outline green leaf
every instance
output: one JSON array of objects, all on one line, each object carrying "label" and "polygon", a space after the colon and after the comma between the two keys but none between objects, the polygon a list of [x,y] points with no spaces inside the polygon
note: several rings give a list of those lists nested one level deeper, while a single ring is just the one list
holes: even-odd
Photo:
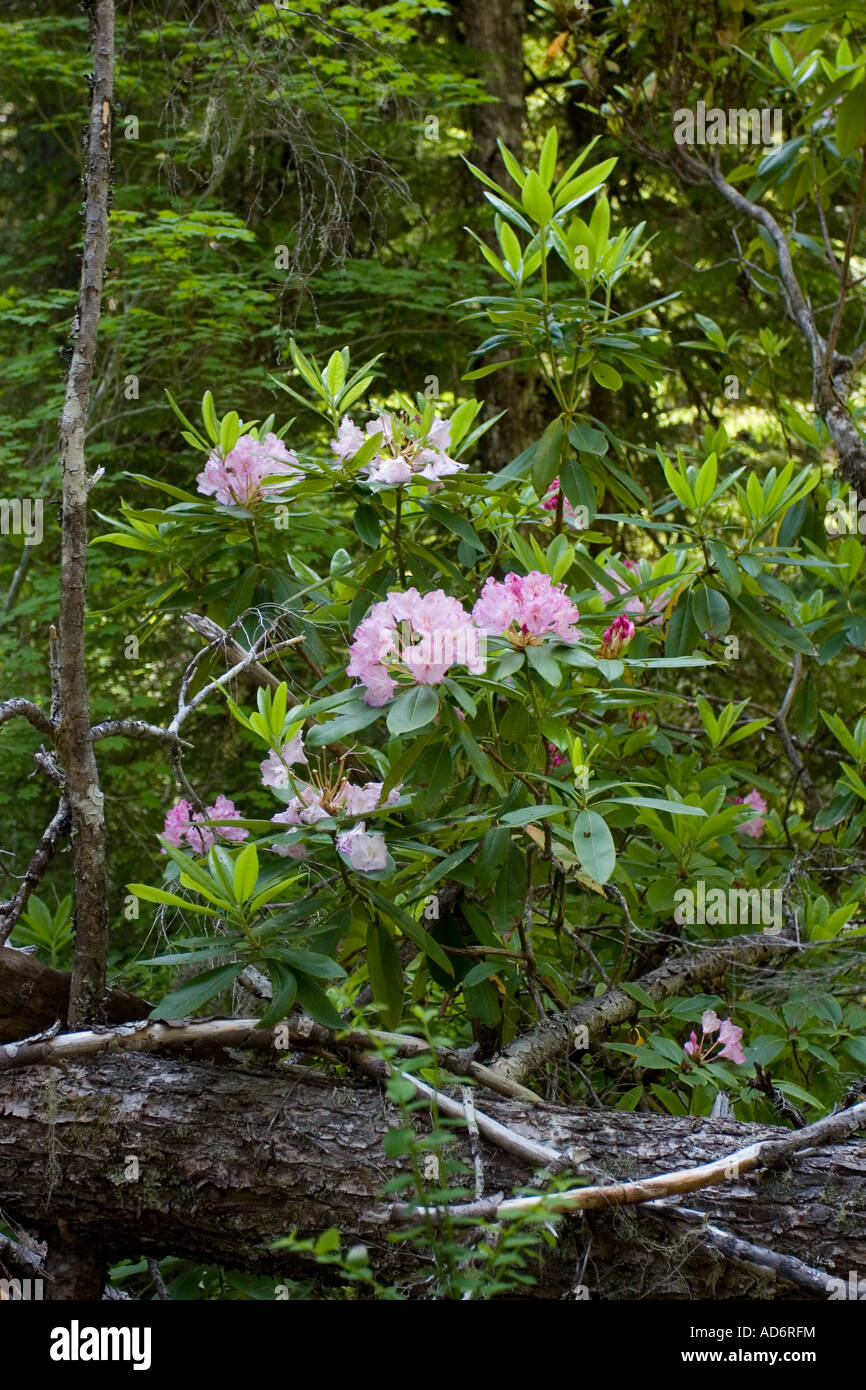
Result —
[{"label": "green leaf", "polygon": [[493,762],[479,745],[465,725],[461,724],[459,731],[459,738],[474,772],[483,783],[490,786],[501,795],[506,795],[502,782]]},{"label": "green leaf", "polygon": [[361,503],[356,507],[353,522],[354,527],[361,540],[369,547],[374,550],[378,548],[381,529],[381,523],[375,510],[369,503]]},{"label": "green leaf", "polygon": [[390,732],[395,735],[402,735],[425,726],[433,720],[439,708],[439,696],[431,685],[418,685],[398,696],[389,709],[387,717],[387,725]]},{"label": "green leaf", "polygon": [[836,124],[836,144],[841,157],[845,158],[866,141],[866,83],[862,80],[844,98],[839,108]]},{"label": "green leaf", "polygon": [[366,886],[367,895],[379,910],[390,920],[399,926],[404,935],[410,939],[450,976],[454,974],[452,964],[439,944],[423,926],[407,912],[369,886]]},{"label": "green leaf", "polygon": [[616,862],[616,850],[610,830],[600,815],[592,811],[583,811],[577,816],[573,831],[573,845],[581,865],[585,872],[599,884],[604,884],[609,880]]},{"label": "green leaf", "polygon": [[205,391],[202,401],[202,418],[209,437],[215,446],[219,441],[219,429],[211,391]]},{"label": "green leaf", "polygon": [[345,1029],[345,1024],[323,990],[306,977],[298,976],[297,983],[297,999],[303,1009],[316,1021],[329,1028],[338,1029]]},{"label": "green leaf", "polygon": [[569,440],[578,451],[597,456],[605,455],[608,450],[608,440],[603,432],[581,422],[574,422],[569,431]]},{"label": "green leaf", "polygon": [[268,961],[267,969],[273,988],[273,996],[272,1001],[259,1021],[258,1028],[273,1027],[287,1017],[293,1006],[298,993],[298,983],[294,973],[278,961]]},{"label": "green leaf", "polygon": [[742,581],[738,568],[721,541],[710,539],[707,543],[711,555],[730,594],[734,597],[738,596],[742,587]]},{"label": "green leaf", "polygon": [[532,466],[532,479],[536,494],[539,498],[543,497],[558,471],[564,429],[562,418],[557,418],[549,424],[534,450]]},{"label": "green leaf", "polygon": [[656,1002],[651,997],[640,985],[630,982],[623,982],[620,987],[633,998],[647,1009],[653,1014],[659,1013]]},{"label": "green leaf", "polygon": [[553,200],[536,171],[530,171],[525,180],[521,194],[521,201],[524,208],[531,218],[540,225],[545,225],[550,223],[553,217]]},{"label": "green leaf", "polygon": [[253,895],[258,879],[259,869],[258,856],[255,844],[249,844],[241,852],[234,864],[233,882],[234,892],[238,903],[246,902]]},{"label": "green leaf", "polygon": [[543,646],[527,646],[524,651],[529,664],[550,686],[557,687],[561,684],[562,674],[559,666],[549,647]]},{"label": "green leaf", "polygon": [[539,158],[538,175],[545,189],[549,189],[555,176],[558,144],[556,126],[551,126],[546,135]]},{"label": "green leaf", "polygon": [[173,906],[205,916],[214,916],[213,911],[198,904],[160,889],[153,888],[148,885],[132,883],[126,885],[129,892],[147,902]]},{"label": "green leaf", "polygon": [[488,979],[502,968],[494,962],[481,962],[469,970],[463,979],[462,984],[464,989],[471,988]]},{"label": "green leaf", "polygon": [[163,999],[150,1014],[150,1020],[184,1017],[195,1012],[205,1003],[231,984],[245,967],[243,962],[237,962],[232,964],[221,966],[207,972],[184,984]]},{"label": "green leaf", "polygon": [[324,380],[332,399],[339,397],[346,379],[346,364],[342,354],[339,350],[335,350],[331,355],[325,369]]},{"label": "green leaf", "polygon": [[386,1027],[393,1030],[399,1022],[402,1010],[403,987],[402,968],[398,952],[392,936],[376,918],[369,922],[367,933],[367,967],[374,1001],[380,1008]]},{"label": "green leaf", "polygon": [[590,366],[591,373],[596,382],[605,389],[614,390],[620,390],[623,384],[623,379],[618,370],[606,362],[596,361]]},{"label": "green leaf", "polygon": [[227,456],[233,449],[240,435],[238,412],[231,411],[222,420],[219,433],[219,445],[223,456]]}]

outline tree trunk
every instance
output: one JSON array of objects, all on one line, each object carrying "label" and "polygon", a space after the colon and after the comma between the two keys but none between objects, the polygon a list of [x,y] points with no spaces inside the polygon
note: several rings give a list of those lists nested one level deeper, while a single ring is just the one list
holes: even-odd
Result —
[{"label": "tree trunk", "polygon": [[88,399],[93,371],[107,249],[114,50],[114,0],[89,0],[94,60],[94,71],[86,166],[85,229],[81,279],[73,347],[60,426],[60,451],[62,474],[62,536],[59,639],[60,722],[57,743],[66,778],[66,793],[70,806],[75,902],[75,954],[69,1005],[69,1026],[99,1019],[105,985],[108,944],[107,872],[105,862],[103,801],[91,736],[84,647],[88,485],[84,446]]},{"label": "tree trunk", "polygon": [[[130,1053],[52,1067],[31,1067],[4,1073],[0,1089],[0,1190],[5,1217],[51,1237],[54,1229],[93,1253],[92,1283],[97,1287],[103,1259],[172,1255],[285,1277],[310,1277],[307,1257],[271,1250],[272,1243],[294,1229],[306,1236],[337,1225],[345,1243],[366,1242],[375,1274],[384,1282],[429,1278],[429,1256],[406,1243],[388,1242],[380,1191],[401,1165],[385,1158],[381,1143],[388,1130],[406,1122],[374,1086],[340,1080],[283,1063],[234,1065]],[[543,1267],[537,1296],[567,1297],[588,1245],[591,1257],[582,1281],[593,1298],[803,1297],[803,1293],[743,1263],[730,1264],[700,1243],[700,1228],[689,1230],[637,1206],[564,1218],[555,1253]],[[690,1195],[688,1205],[711,1214],[715,1224],[751,1242],[789,1253],[840,1278],[866,1274],[866,1143],[856,1139],[796,1158],[785,1170],[755,1173]],[[576,1173],[635,1178],[714,1160],[756,1140],[789,1132],[735,1122],[529,1105],[476,1094],[476,1105],[518,1133],[564,1150],[583,1145],[591,1155]],[[485,1192],[507,1191],[534,1180],[526,1162],[483,1142]],[[455,1149],[472,1166],[464,1131],[455,1133]]]}]

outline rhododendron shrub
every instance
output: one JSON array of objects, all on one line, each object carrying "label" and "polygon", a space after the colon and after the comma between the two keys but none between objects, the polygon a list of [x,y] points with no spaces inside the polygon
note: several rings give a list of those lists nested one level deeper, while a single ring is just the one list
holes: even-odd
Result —
[{"label": "rhododendron shrub", "polygon": [[[646,254],[640,229],[612,230],[604,188],[610,161],[555,182],[548,154],[544,175],[496,194],[499,292],[468,305],[502,351],[546,381],[554,415],[532,449],[491,474],[478,471],[474,445],[488,426],[471,382],[498,365],[485,359],[438,399],[406,394],[376,360],[354,367],[348,346],[321,362],[292,342],[286,372],[272,384],[291,396],[290,420],[245,421],[204,397],[201,426],[182,415],[184,445],[206,454],[203,470],[189,457],[190,492],[174,489],[159,519],[127,507],[115,540],[151,549],[163,585],[149,601],[161,616],[201,603],[229,635],[201,652],[188,682],[235,669],[196,709],[198,739],[176,751],[181,780],[166,807],[162,887],[131,886],[172,924],[172,964],[191,958],[204,973],[160,1002],[162,1017],[204,1005],[251,963],[271,980],[270,1023],[297,1006],[336,1028],[358,999],[361,1022],[410,1026],[416,1003],[430,1004],[450,1041],[489,1052],[541,1017],[640,975],[669,951],[765,930],[761,922],[676,923],[675,893],[699,883],[746,894],[784,889],[803,935],[831,941],[856,914],[856,882],[819,908],[820,887],[793,902],[792,862],[821,834],[852,847],[866,824],[866,792],[853,760],[866,761],[866,740],[824,718],[840,745],[826,801],[815,802],[789,757],[808,742],[819,716],[800,687],[802,662],[849,639],[839,570],[804,558],[797,541],[817,478],[809,467],[743,477],[723,424],[707,430],[702,451],[644,459],[588,406],[590,382],[602,393],[653,380],[652,323],[634,309],[611,331],[620,284]],[[789,1024],[743,981],[721,994],[654,1000],[637,990],[638,1020],[581,1059],[580,1074],[617,1104],[708,1114],[722,1086],[742,1117],[771,1118],[750,1063],[789,1057]],[[782,717],[741,688],[736,661],[749,644],[793,690]],[[231,785],[212,786],[202,727],[233,741]],[[228,549],[234,562],[230,577],[215,565]],[[593,240],[587,265],[576,253]]]}]

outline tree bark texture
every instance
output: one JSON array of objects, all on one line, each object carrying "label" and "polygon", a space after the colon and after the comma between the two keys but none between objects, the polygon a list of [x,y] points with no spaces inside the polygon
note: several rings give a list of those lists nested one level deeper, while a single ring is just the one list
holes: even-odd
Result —
[{"label": "tree bark texture", "polygon": [[[303,1237],[337,1225],[345,1242],[366,1242],[377,1278],[416,1286],[431,1274],[429,1257],[407,1243],[389,1243],[381,1216],[389,1199],[378,1195],[399,1167],[381,1149],[385,1133],[405,1122],[376,1087],[314,1073],[277,1061],[233,1065],[141,1054],[119,1054],[51,1068],[36,1065],[0,1077],[0,1203],[7,1219],[49,1238],[57,1229],[91,1253],[94,1288],[105,1259],[169,1255],[286,1277],[310,1277],[305,1257],[272,1251],[272,1242],[296,1228]],[[791,1254],[841,1279],[866,1275],[866,1142],[859,1138],[796,1158],[784,1169],[751,1174],[689,1195],[688,1206],[707,1212],[716,1225],[755,1244]],[[727,1262],[699,1241],[699,1233],[634,1207],[564,1218],[555,1254],[545,1263],[536,1297],[568,1297],[589,1250],[583,1281],[593,1298],[803,1297],[803,1293],[748,1265]],[[583,1145],[591,1154],[574,1175],[623,1181],[703,1163],[757,1140],[790,1132],[734,1122],[533,1105],[476,1093],[476,1105],[512,1130],[562,1150]],[[485,1192],[508,1191],[535,1178],[526,1163],[483,1142]],[[472,1167],[465,1134],[459,1131],[454,1144]]]}]

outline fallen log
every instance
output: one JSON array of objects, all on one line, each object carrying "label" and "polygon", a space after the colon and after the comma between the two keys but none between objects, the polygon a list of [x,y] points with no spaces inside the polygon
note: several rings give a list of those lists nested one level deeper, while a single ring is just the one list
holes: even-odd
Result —
[{"label": "fallen log", "polygon": [[[78,1243],[108,1259],[174,1256],[284,1277],[311,1277],[310,1257],[272,1249],[275,1240],[295,1229],[303,1237],[336,1225],[346,1243],[367,1243],[377,1279],[409,1286],[430,1276],[430,1254],[394,1237],[382,1189],[406,1161],[386,1159],[381,1143],[389,1130],[406,1123],[402,1112],[383,1099],[379,1088],[280,1061],[229,1066],[135,1052],[12,1070],[0,1076],[0,1205],[7,1219],[32,1232],[72,1231]],[[690,1194],[688,1207],[705,1213],[715,1226],[766,1250],[781,1252],[842,1280],[866,1274],[866,1141],[858,1137],[789,1159],[786,1167],[736,1174],[728,1182]],[[775,1281],[774,1271],[734,1262],[700,1240],[700,1227],[675,1226],[647,1205],[563,1217],[556,1251],[542,1269],[537,1297],[568,1297],[584,1253],[591,1252],[584,1279],[592,1298],[809,1297]],[[780,1139],[791,1131],[734,1122],[599,1110],[571,1110],[484,1095],[484,1109],[493,1119],[526,1138],[561,1151],[586,1148],[590,1155],[566,1179],[621,1182],[702,1165],[763,1139]],[[484,1193],[510,1192],[533,1183],[532,1164],[481,1138]],[[453,1151],[471,1166],[470,1138],[456,1132]]]},{"label": "fallen log", "polygon": [[[51,1027],[58,1021],[65,1025],[68,1011],[71,976],[46,966],[29,953],[4,946],[0,948],[0,1043],[18,1040]],[[104,1016],[107,1023],[119,1023],[147,1018],[153,1006],[125,990],[113,989],[106,993],[104,1001]]]}]

